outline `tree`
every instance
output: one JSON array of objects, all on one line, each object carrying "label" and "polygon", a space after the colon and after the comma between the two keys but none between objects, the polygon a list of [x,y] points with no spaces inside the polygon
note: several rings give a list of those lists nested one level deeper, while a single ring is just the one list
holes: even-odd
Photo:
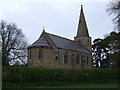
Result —
[{"label": "tree", "polygon": [[113,32],[111,32],[110,35],[105,38],[104,37],[104,42],[106,45],[106,49],[108,50],[109,56],[109,62],[111,63],[111,67],[118,67],[119,65],[117,64],[120,64],[120,31],[119,33]]},{"label": "tree", "polygon": [[94,40],[93,43],[92,47],[93,53],[93,58],[94,66],[99,67],[120,67],[120,31],[119,33],[113,32],[111,32],[108,36],[103,39],[101,39],[99,38]]},{"label": "tree", "polygon": [[107,4],[107,8],[106,11],[109,15],[113,15],[114,16],[113,21],[114,24],[116,29],[117,29],[119,33],[120,31],[120,1],[118,0],[113,0],[115,1],[111,1],[109,4],[108,6]]},{"label": "tree", "polygon": [[2,42],[1,31],[0,32],[0,65],[2,65]]},{"label": "tree", "polygon": [[0,27],[2,35],[2,65],[10,65],[18,63],[19,60],[19,64],[26,64],[27,60],[27,47],[28,45],[22,32],[22,30],[17,28],[16,24],[12,23],[8,23],[2,20],[0,23]]},{"label": "tree", "polygon": [[93,57],[93,62],[95,67],[103,67],[103,62],[107,57],[107,51],[105,47],[105,44],[103,43],[103,39],[98,38],[94,40],[93,43],[92,47]]}]

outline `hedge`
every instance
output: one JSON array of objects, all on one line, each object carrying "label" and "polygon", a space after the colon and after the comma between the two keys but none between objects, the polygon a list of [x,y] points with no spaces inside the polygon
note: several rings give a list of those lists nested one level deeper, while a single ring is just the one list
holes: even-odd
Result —
[{"label": "hedge", "polygon": [[116,82],[118,78],[118,70],[116,69],[49,69],[37,68],[21,67],[17,66],[19,67],[3,67],[3,68],[2,72],[3,70],[2,77],[3,83],[6,82],[16,83],[21,82],[33,82],[31,83],[38,82],[51,82],[49,81],[54,82],[100,82],[104,83],[113,82],[115,81]]}]

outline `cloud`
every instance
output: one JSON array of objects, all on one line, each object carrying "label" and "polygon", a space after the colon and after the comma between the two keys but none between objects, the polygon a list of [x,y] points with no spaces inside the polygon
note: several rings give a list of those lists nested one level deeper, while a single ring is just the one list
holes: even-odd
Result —
[{"label": "cloud", "polygon": [[6,18],[4,16],[8,13],[21,12],[25,12],[26,10],[25,3],[20,2],[22,3],[21,4],[18,2],[9,2],[11,1],[6,2],[6,0],[4,2],[3,0],[0,4],[0,18],[2,19]]},{"label": "cloud", "polygon": [[79,13],[80,7],[80,5],[83,4],[84,6],[84,10],[85,16],[90,34],[92,37],[93,38],[99,37],[103,36],[106,32],[110,32],[111,28],[112,27],[110,22],[111,22],[107,16],[105,16],[106,14],[105,10],[106,8],[107,3],[98,3],[89,2],[91,3],[79,2],[80,3],[74,2],[76,3],[68,2],[70,3],[64,2],[42,2],[44,0],[40,0],[41,2],[37,3],[37,1],[32,2],[33,0],[28,1],[28,0],[21,1],[17,0],[11,2],[11,0],[8,1],[8,2],[5,0],[2,1],[4,2],[0,3],[0,20],[1,18],[1,17],[9,22],[13,22],[17,24],[18,27],[20,27],[30,43],[31,43],[37,39],[40,35],[42,31],[43,26],[45,26],[45,30],[51,33],[66,37],[73,39],[77,31],[77,24],[79,19],[80,11]]},{"label": "cloud", "polygon": [[1,1],[4,2],[20,2],[18,3],[23,2],[25,3],[26,2],[50,2],[48,3],[53,2],[109,2],[111,0],[0,0],[1,3]]}]

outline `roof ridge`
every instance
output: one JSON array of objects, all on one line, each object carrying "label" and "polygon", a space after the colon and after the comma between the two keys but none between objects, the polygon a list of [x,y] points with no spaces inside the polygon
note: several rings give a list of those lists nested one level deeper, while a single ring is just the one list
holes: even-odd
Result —
[{"label": "roof ridge", "polygon": [[57,37],[67,40],[71,41],[78,44],[84,48],[85,49],[89,51],[87,48],[86,48],[80,43],[76,41],[63,37],[53,34],[46,32],[44,33]]},{"label": "roof ridge", "polygon": [[[56,45],[57,48],[69,49],[68,50],[77,51],[77,52],[84,52],[84,53],[89,53],[89,51],[83,47],[81,44],[78,42],[77,41],[74,41],[70,39],[68,39],[64,37],[61,37],[62,36],[54,35],[55,34],[47,33],[47,32],[44,32],[48,36],[48,38],[50,38],[52,42],[53,41],[53,42]],[[49,47],[49,43],[46,43],[46,42],[38,42],[40,40],[40,41],[44,41],[44,40],[41,39],[37,40],[37,42],[34,43],[33,45],[31,45],[30,47],[34,47],[34,46],[46,46]],[[43,35],[44,38],[46,39]],[[47,40],[45,40],[45,41],[47,41]],[[42,34],[44,34],[42,33]],[[62,42],[64,42],[62,43]],[[64,43],[64,44],[63,44]]]},{"label": "roof ridge", "polygon": [[75,41],[70,39],[60,36],[53,34],[46,32],[46,34],[48,34],[61,38],[74,42],[77,42]]}]

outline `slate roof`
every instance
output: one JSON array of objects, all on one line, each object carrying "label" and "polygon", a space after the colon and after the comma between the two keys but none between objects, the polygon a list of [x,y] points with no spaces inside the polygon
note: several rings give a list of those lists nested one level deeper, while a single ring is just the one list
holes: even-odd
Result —
[{"label": "slate roof", "polygon": [[50,46],[46,40],[42,35],[40,38],[31,45],[28,47],[36,47],[43,46],[50,47]]},{"label": "slate roof", "polygon": [[57,47],[57,48],[61,48],[70,50],[79,52],[90,53],[87,49],[86,49],[79,43],[75,41],[68,39],[55,35],[47,33],[46,33],[49,37],[54,43]]},{"label": "slate roof", "polygon": [[[70,50],[79,52],[90,53],[87,49],[86,49],[79,43],[75,41],[65,38],[55,35],[48,33],[45,32],[56,46],[58,48],[60,48]],[[32,47],[43,46],[50,47],[50,46],[46,39],[42,36],[30,46],[28,47]]]}]

